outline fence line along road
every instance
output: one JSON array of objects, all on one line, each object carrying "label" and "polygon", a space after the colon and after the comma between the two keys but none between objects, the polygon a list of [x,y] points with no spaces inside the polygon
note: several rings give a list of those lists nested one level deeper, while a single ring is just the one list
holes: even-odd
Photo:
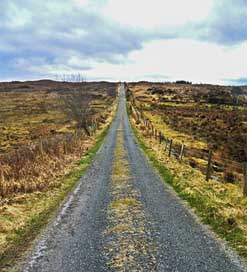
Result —
[{"label": "fence line along road", "polygon": [[218,160],[214,159],[214,154],[212,149],[206,150],[196,150],[188,147],[183,144],[175,144],[174,140],[167,137],[160,131],[157,130],[149,118],[147,118],[141,109],[136,105],[135,101],[132,96],[129,100],[129,107],[130,113],[134,119],[136,123],[143,123],[143,128],[147,133],[148,136],[152,137],[159,142],[160,145],[164,146],[164,152],[168,151],[168,155],[169,157],[173,156],[180,161],[182,161],[183,157],[191,158],[192,157],[200,159],[205,160],[206,167],[200,166],[193,160],[188,159],[188,161],[193,168],[199,168],[205,175],[206,182],[210,179],[220,180],[224,182],[230,182],[234,183],[238,179],[243,179],[243,195],[247,197],[247,163],[240,163],[235,161],[225,160]]}]

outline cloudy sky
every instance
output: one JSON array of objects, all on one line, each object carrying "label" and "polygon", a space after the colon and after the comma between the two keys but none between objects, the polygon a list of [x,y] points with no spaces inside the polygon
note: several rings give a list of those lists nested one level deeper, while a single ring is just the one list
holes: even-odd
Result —
[{"label": "cloudy sky", "polygon": [[88,80],[136,80],[171,81],[179,79],[189,80],[195,82],[204,82],[222,84],[247,84],[247,0],[126,0],[0,0],[0,80],[18,80],[48,78],[55,79],[55,75],[72,74],[81,74]]}]

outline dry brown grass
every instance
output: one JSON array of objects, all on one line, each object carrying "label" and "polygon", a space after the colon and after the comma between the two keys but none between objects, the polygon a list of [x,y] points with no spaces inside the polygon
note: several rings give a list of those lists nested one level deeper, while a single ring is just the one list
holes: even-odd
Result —
[{"label": "dry brown grass", "polygon": [[[62,110],[60,97],[67,94],[74,89],[79,87],[68,83],[60,84],[60,88],[54,83],[46,85],[41,85],[36,82],[34,83],[13,85],[13,89],[0,92],[0,136],[0,202],[9,201],[15,194],[29,193],[40,191],[48,190],[55,186],[54,179],[63,174],[66,167],[76,160],[86,151],[90,137],[81,131],[76,129],[74,120],[69,119]],[[107,83],[103,84],[84,83],[83,87],[92,97],[91,107],[93,116],[89,118],[97,121],[97,126],[91,127],[91,132],[94,133],[96,129],[100,129],[112,112],[116,96],[116,85]],[[109,91],[115,88],[115,91],[108,95]]]},{"label": "dry brown grass", "polygon": [[[60,97],[67,94],[72,90],[78,88],[78,85],[66,83],[62,83],[56,84],[55,82],[47,83],[31,82],[33,83],[26,83],[10,84],[7,90],[2,87],[4,83],[0,84],[0,154],[3,154],[14,149],[18,149],[20,146],[32,143],[43,138],[52,138],[54,135],[70,133],[75,131],[75,122],[66,116],[62,106]],[[104,114],[112,103],[116,97],[116,92],[108,96],[109,90],[116,90],[116,85],[108,83],[84,83],[83,88],[92,94],[93,98],[91,105],[95,112],[96,117],[104,119]]]},{"label": "dry brown grass", "polygon": [[[211,170],[211,176],[218,181],[236,183],[243,187],[243,165],[247,152],[245,139],[247,130],[246,121],[246,114],[247,108],[246,104],[247,94],[245,89],[239,98],[240,104],[236,106],[236,97],[233,92],[234,88],[224,86],[202,85],[192,85],[139,83],[129,85],[132,102],[136,105],[137,111],[149,119],[156,131],[160,131],[168,140],[173,140],[173,146],[174,152],[179,153],[183,143],[185,146],[185,155],[192,167],[200,169],[205,175],[207,167],[209,150],[213,151],[212,165]],[[135,115],[139,114],[135,112]]]},{"label": "dry brown grass", "polygon": [[242,162],[246,161],[247,157],[247,146],[245,141],[247,134],[247,91],[245,87],[242,87],[237,95],[235,89],[229,86],[200,85],[180,84],[138,83],[136,84],[130,84],[129,87],[137,105],[152,120],[155,125],[161,127],[165,131],[165,135],[179,142],[184,142],[186,146],[195,148],[199,150],[212,148],[218,157],[233,161]]}]

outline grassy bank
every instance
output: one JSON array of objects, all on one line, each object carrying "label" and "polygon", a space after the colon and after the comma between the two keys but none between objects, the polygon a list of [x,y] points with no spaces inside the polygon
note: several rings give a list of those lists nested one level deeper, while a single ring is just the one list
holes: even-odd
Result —
[{"label": "grassy bank", "polygon": [[141,147],[148,156],[153,165],[157,168],[166,183],[172,186],[180,198],[186,201],[188,204],[199,217],[203,223],[207,224],[220,238],[226,241],[233,248],[247,261],[247,198],[243,196],[240,188],[231,184],[224,184],[210,180],[209,182],[206,182],[204,177],[200,171],[192,168],[187,164],[183,162],[178,162],[175,158],[170,158],[165,153],[161,145],[158,144],[156,140],[148,137],[142,129],[141,125],[137,125],[131,117],[130,117],[132,128]]},{"label": "grassy bank", "polygon": [[14,199],[13,203],[9,203],[0,209],[0,222],[5,223],[0,225],[1,240],[0,241],[0,271],[6,271],[20,258],[22,254],[40,232],[43,227],[47,224],[49,220],[57,211],[61,203],[77,184],[80,178],[85,172],[92,161],[96,153],[99,149],[111,125],[108,123],[105,128],[100,131],[96,136],[88,145],[88,150],[79,161],[75,162],[72,168],[69,170],[67,174],[57,180],[54,188],[44,192],[37,192],[30,194],[24,194]]}]

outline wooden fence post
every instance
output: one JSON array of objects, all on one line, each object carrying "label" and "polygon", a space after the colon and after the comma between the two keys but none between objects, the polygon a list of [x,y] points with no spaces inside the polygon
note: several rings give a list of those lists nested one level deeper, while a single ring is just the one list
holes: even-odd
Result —
[{"label": "wooden fence post", "polygon": [[172,150],[173,140],[171,139],[170,141],[169,152],[168,156],[171,157]]},{"label": "wooden fence post", "polygon": [[94,120],[94,133],[96,133],[97,129],[96,120]]},{"label": "wooden fence post", "polygon": [[181,147],[179,157],[180,162],[181,161],[183,157],[184,153],[184,144],[182,144]]},{"label": "wooden fence post", "polygon": [[67,154],[67,151],[66,140],[63,144],[63,148],[64,154]]},{"label": "wooden fence post", "polygon": [[247,196],[247,163],[245,163],[243,164],[244,170],[243,168],[244,172],[243,170],[244,175],[244,179],[242,180],[244,180],[243,189],[243,195],[246,196]]},{"label": "wooden fence post", "polygon": [[161,145],[162,141],[162,135],[160,131],[159,133],[159,142]]},{"label": "wooden fence post", "polygon": [[94,119],[92,123],[93,134],[95,134],[95,124]]},{"label": "wooden fence post", "polygon": [[209,150],[209,154],[207,167],[206,176],[206,180],[207,182],[210,178],[211,172],[211,170],[212,157],[213,153],[212,150]]}]

